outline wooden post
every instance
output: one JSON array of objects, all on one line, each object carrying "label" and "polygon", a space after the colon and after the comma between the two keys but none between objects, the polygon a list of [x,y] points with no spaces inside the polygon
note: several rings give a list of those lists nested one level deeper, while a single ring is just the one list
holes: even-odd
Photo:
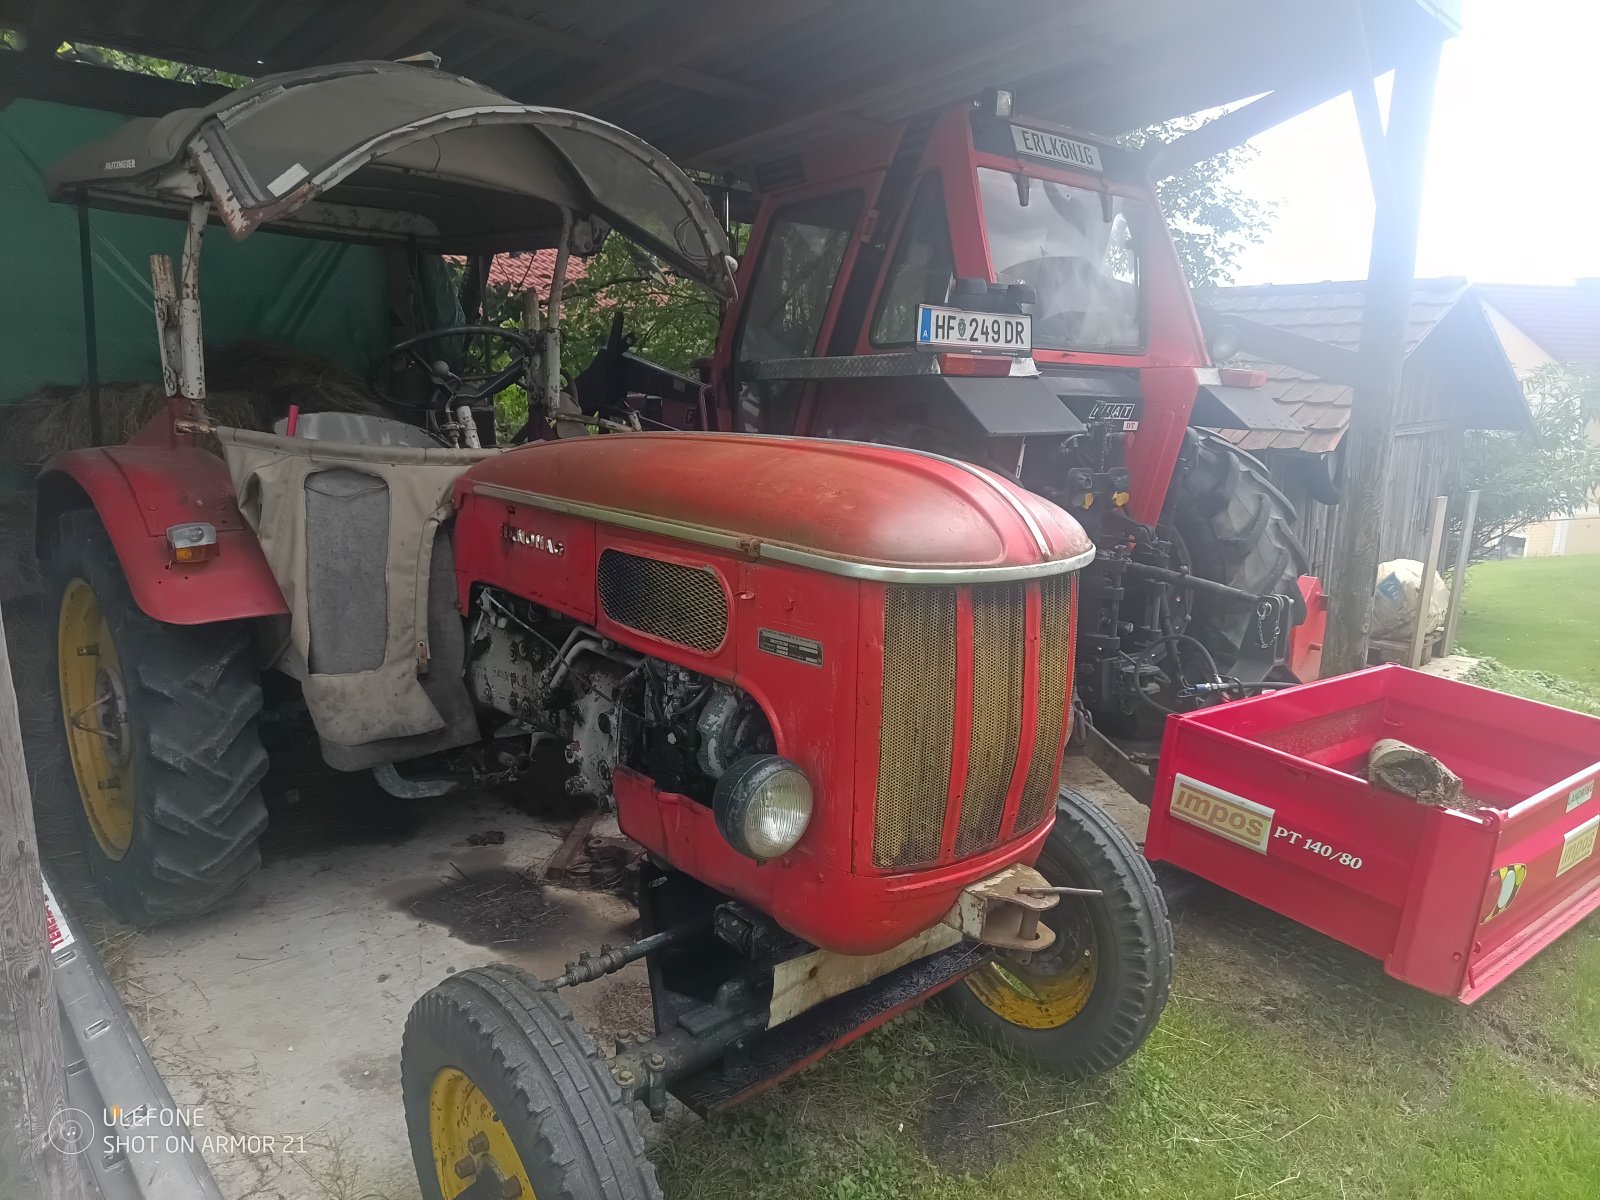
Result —
[{"label": "wooden post", "polygon": [[1395,409],[1403,372],[1417,244],[1423,174],[1441,46],[1435,42],[1396,68],[1383,151],[1390,163],[1389,186],[1378,193],[1361,332],[1362,382],[1354,391],[1349,425],[1342,441],[1345,475],[1343,532],[1334,552],[1329,581],[1330,607],[1322,673],[1325,677],[1360,669],[1366,662],[1374,588],[1376,583],[1390,452],[1395,430]]},{"label": "wooden post", "polygon": [[5,638],[0,630],[0,1170],[11,1195],[50,1200],[86,1200],[89,1194],[82,1157],[66,1154],[49,1144],[53,1120],[67,1108],[60,1012],[54,992],[46,936],[45,903],[16,701]]},{"label": "wooden post", "polygon": [[1480,496],[1480,490],[1472,490],[1467,493],[1462,518],[1460,536],[1453,567],[1450,598],[1444,630],[1440,645],[1441,656],[1454,653],[1458,622],[1464,597],[1465,585],[1475,528],[1476,513]]},{"label": "wooden post", "polygon": [[1429,538],[1423,562],[1423,573],[1418,595],[1419,609],[1414,627],[1408,659],[1411,668],[1419,668],[1425,660],[1428,635],[1431,631],[1430,612],[1437,579],[1437,571],[1442,552],[1448,504],[1448,496],[1438,496],[1432,501],[1429,524]]}]

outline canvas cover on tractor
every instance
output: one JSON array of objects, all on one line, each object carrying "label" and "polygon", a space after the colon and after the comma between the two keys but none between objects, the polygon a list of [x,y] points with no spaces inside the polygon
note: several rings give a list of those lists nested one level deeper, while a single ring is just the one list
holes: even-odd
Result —
[{"label": "canvas cover on tractor", "polygon": [[482,85],[441,71],[395,63],[354,63],[268,76],[201,109],[183,109],[157,119],[140,119],[58,161],[45,176],[53,199],[81,196],[110,207],[172,209],[209,192],[230,232],[242,237],[265,222],[279,221],[326,236],[401,241],[441,253],[481,253],[545,248],[560,242],[563,210],[602,223],[591,236],[612,226],[683,273],[727,297],[732,287],[726,240],[704,195],[678,168],[640,139],[606,122],[573,111],[519,104]]}]

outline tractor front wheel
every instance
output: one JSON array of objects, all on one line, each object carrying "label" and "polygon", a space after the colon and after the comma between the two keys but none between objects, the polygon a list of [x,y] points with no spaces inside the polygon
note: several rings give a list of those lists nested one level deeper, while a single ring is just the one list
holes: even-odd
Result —
[{"label": "tractor front wheel", "polygon": [[1056,821],[1036,866],[1052,885],[1099,890],[1099,897],[1066,896],[1042,918],[1057,935],[1053,944],[1023,964],[1002,957],[982,967],[943,993],[959,1018],[970,1027],[1067,1078],[1081,1078],[1111,1070],[1135,1052],[1154,1028],[1166,1003],[1171,980],[1172,934],[1162,893],[1146,860],[1110,816],[1083,795],[1064,788],[1058,796]]},{"label": "tractor front wheel", "polygon": [[415,1167],[424,1200],[534,1200],[659,1200],[660,1194],[631,1111],[592,1042],[555,992],[518,968],[498,965],[468,970],[445,980],[415,1003],[406,1024],[401,1055],[403,1101]]},{"label": "tractor front wheel", "polygon": [[74,510],[62,515],[51,567],[57,616],[52,690],[64,762],[56,773],[70,792],[92,874],[106,903],[121,919],[138,924],[204,913],[233,894],[260,863],[257,843],[267,819],[259,785],[268,765],[256,727],[262,699],[247,630],[238,623],[175,627],[149,618],[135,603],[110,539],[92,510]]}]

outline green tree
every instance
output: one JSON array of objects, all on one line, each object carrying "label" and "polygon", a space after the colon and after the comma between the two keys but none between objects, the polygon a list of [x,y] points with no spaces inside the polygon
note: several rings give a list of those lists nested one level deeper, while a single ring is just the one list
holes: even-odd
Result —
[{"label": "green tree", "polygon": [[[1181,262],[1192,289],[1202,290],[1232,283],[1234,263],[1246,247],[1261,243],[1271,223],[1272,207],[1243,193],[1234,182],[1235,171],[1258,153],[1248,144],[1232,148],[1158,182],[1158,197]],[[1125,146],[1136,149],[1155,143],[1168,143],[1203,126],[1210,118],[1190,116],[1132,132],[1120,139]]]},{"label": "green tree", "polygon": [[251,81],[245,76],[141,54],[137,54],[79,43],[67,42],[57,49],[57,58],[122,70],[185,83],[214,84],[231,90],[245,86]]},{"label": "green tree", "polygon": [[1477,554],[1527,525],[1572,514],[1591,503],[1600,485],[1600,377],[1549,365],[1524,382],[1536,428],[1530,433],[1470,430],[1465,437],[1461,474],[1464,487],[1481,491],[1473,542]]}]

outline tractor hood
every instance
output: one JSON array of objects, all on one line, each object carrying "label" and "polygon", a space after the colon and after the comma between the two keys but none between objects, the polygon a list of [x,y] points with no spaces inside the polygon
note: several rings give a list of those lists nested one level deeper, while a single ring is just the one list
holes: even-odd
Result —
[{"label": "tractor hood", "polygon": [[457,496],[482,495],[857,578],[914,583],[987,582],[1058,574],[1085,566],[1094,556],[1093,546],[1074,519],[1055,505],[980,467],[924,452],[856,442],[707,433],[645,433],[582,437],[515,450],[472,466],[456,483]]},{"label": "tractor hood", "polygon": [[131,121],[115,134],[77,149],[45,173],[52,199],[86,199],[110,207],[181,212],[190,200],[209,193],[225,225],[238,238],[269,222],[346,240],[398,240],[437,252],[471,254],[546,248],[560,242],[563,209],[574,214],[574,250],[596,250],[606,227],[614,227],[681,272],[729,298],[733,285],[726,239],[705,196],[675,165],[637,137],[605,122],[572,111],[523,105],[459,76],[403,63],[354,63],[268,76],[206,107]]}]

